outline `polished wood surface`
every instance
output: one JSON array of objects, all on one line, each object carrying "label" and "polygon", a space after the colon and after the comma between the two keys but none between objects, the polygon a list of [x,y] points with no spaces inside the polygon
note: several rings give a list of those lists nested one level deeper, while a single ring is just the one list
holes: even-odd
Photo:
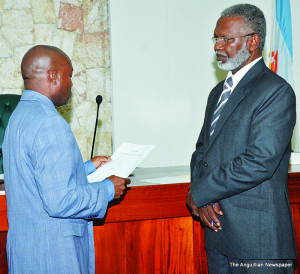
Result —
[{"label": "polished wood surface", "polygon": [[108,223],[103,226],[94,226],[96,262],[96,273],[194,273],[194,263],[195,259],[193,249],[193,220],[189,217],[162,219],[115,223]]},{"label": "polished wood surface", "polygon": [[[111,203],[104,220],[98,220],[94,222],[95,253],[96,259],[96,273],[173,273],[207,273],[206,258],[204,246],[204,232],[200,223],[192,218],[185,205],[185,197],[189,186],[188,182],[179,184],[138,186],[129,188],[125,197],[117,206]],[[295,230],[297,249],[300,255],[300,173],[289,173],[289,192]],[[7,227],[6,203],[5,196],[0,196],[0,273],[7,273],[5,249]],[[299,273],[300,260],[298,255],[298,267],[295,273]]]},{"label": "polished wood surface", "polygon": [[6,247],[5,249],[6,244],[6,240],[7,232],[5,231],[0,231],[0,274],[4,274],[8,273],[7,259],[6,254]]},{"label": "polished wood surface", "polygon": [[[192,218],[185,206],[185,196],[190,184],[183,184],[132,187],[119,205],[115,206],[110,205],[106,218],[104,227],[100,222],[94,224],[96,255],[96,265],[97,273],[203,273],[207,273],[206,256],[204,245],[204,231],[200,223]],[[291,198],[291,206],[295,230],[297,250],[300,255],[300,173],[289,174],[289,194]],[[297,265],[300,266],[300,259],[298,255]],[[298,266],[294,273],[300,273]],[[109,271],[113,265],[113,272]],[[116,262],[115,258],[121,259]]]}]

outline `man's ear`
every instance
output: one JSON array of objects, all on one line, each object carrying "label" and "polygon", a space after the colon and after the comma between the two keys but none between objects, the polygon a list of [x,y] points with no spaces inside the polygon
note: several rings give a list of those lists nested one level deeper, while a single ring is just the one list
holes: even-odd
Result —
[{"label": "man's ear", "polygon": [[48,78],[49,82],[53,84],[54,85],[55,85],[58,83],[56,82],[57,78],[57,71],[54,69],[52,69],[48,71]]},{"label": "man's ear", "polygon": [[257,34],[252,35],[248,40],[249,44],[249,49],[252,53],[253,52],[259,47],[260,41],[260,36]]}]

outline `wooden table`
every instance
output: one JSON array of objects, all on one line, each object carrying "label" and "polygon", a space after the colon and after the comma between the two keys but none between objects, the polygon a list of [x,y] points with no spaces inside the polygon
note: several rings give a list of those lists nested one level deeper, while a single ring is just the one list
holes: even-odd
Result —
[{"label": "wooden table", "polygon": [[[207,273],[206,258],[204,247],[203,230],[200,223],[191,217],[185,203],[185,196],[188,190],[189,183],[158,185],[148,184],[140,181],[144,178],[185,175],[189,173],[188,167],[173,167],[166,169],[137,169],[132,180],[132,184],[123,200],[117,205],[111,203],[104,220],[98,220],[94,222],[95,253],[96,259],[96,273],[120,273],[124,274],[141,273]],[[295,230],[298,254],[300,254],[300,166],[291,168],[288,185]],[[8,228],[7,223],[5,195],[0,197],[0,273],[7,273],[5,249],[6,235]],[[299,255],[297,264],[300,265]],[[298,268],[295,273],[300,273]]]}]

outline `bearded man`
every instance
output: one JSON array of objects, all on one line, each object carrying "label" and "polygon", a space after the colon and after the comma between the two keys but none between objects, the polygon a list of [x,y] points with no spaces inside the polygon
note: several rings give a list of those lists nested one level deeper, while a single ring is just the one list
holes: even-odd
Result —
[{"label": "bearded man", "polygon": [[238,4],[223,10],[215,28],[213,42],[219,68],[229,71],[225,80],[219,83],[210,93],[206,108],[204,123],[191,160],[191,186],[186,198],[187,204],[192,214],[200,219],[205,227],[205,243],[209,273],[294,273],[293,260],[296,256],[294,233],[287,186],[289,160],[291,151],[291,139],[296,118],[296,104],[294,91],[286,81],[267,68],[262,57],[266,31],[266,22],[262,11],[255,6],[247,4]]}]

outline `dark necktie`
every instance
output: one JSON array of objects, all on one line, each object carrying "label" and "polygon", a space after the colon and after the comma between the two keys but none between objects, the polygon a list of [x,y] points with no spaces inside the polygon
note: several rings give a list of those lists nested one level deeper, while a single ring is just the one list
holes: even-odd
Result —
[{"label": "dark necktie", "polygon": [[214,112],[212,117],[210,131],[210,136],[212,136],[214,132],[217,122],[224,107],[231,93],[231,88],[233,84],[232,77],[229,77],[225,82],[223,86],[223,90],[218,103],[217,104]]}]

